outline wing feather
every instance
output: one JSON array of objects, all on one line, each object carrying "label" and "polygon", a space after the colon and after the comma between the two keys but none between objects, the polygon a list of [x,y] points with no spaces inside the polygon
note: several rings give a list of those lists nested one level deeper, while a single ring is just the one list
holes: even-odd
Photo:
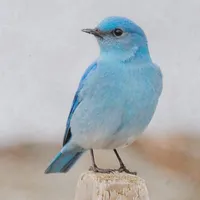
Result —
[{"label": "wing feather", "polygon": [[86,70],[81,79],[77,90],[74,97],[71,108],[67,121],[65,133],[63,141],[63,146],[69,141],[72,135],[71,131],[70,122],[73,115],[73,114],[77,108],[78,106],[81,102],[83,98],[80,98],[79,95],[80,92],[83,87],[86,80],[89,74],[96,69],[97,65],[96,61],[90,65]]}]

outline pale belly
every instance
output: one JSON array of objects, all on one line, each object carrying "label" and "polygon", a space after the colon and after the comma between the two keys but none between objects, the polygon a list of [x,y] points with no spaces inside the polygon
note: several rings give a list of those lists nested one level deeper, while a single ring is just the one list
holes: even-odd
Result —
[{"label": "pale belly", "polygon": [[122,109],[113,109],[113,106],[109,107],[100,109],[95,109],[91,112],[88,110],[80,116],[75,116],[74,125],[72,119],[72,133],[74,133],[73,139],[76,143],[76,144],[85,149],[112,149],[116,148],[125,147],[133,143],[144,130],[148,125],[154,113],[156,106],[156,102],[155,102],[144,108],[137,108],[136,110],[133,105],[131,110],[128,106],[128,108]]}]

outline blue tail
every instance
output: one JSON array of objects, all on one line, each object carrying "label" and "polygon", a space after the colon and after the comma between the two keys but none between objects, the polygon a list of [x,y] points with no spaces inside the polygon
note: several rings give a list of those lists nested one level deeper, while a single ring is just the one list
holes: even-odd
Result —
[{"label": "blue tail", "polygon": [[63,173],[68,172],[73,165],[79,158],[82,154],[84,152],[63,152],[65,153],[59,152],[50,164],[49,166],[45,171],[46,174],[51,173]]}]

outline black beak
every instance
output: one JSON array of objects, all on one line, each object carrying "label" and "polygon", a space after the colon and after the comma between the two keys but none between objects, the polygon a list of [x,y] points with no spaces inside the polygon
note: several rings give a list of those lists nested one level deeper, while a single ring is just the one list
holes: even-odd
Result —
[{"label": "black beak", "polygon": [[82,29],[82,31],[86,33],[91,34],[100,38],[103,39],[102,33],[97,29]]}]

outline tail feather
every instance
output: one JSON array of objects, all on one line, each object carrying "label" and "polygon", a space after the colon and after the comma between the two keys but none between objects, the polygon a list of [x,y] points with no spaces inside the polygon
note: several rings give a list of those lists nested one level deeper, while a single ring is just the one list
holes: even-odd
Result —
[{"label": "tail feather", "polygon": [[69,171],[74,164],[79,158],[82,154],[84,152],[69,152],[71,153],[63,152],[65,153],[59,152],[50,164],[49,166],[45,171],[46,174],[51,173],[64,173]]}]

